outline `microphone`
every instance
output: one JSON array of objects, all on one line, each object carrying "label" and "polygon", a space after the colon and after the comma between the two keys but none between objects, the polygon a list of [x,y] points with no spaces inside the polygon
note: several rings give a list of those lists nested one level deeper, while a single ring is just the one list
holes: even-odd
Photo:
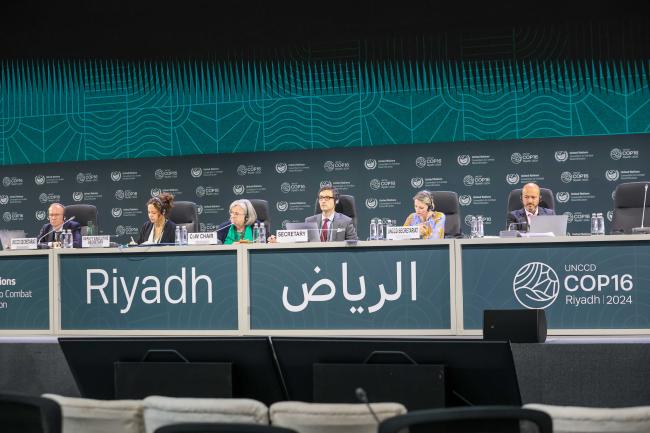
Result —
[{"label": "microphone", "polygon": [[366,392],[363,388],[359,387],[355,389],[355,394],[358,400],[366,405],[369,411],[373,417],[377,424],[380,424],[380,420],[374,411],[369,403]]},{"label": "microphone", "polygon": [[[40,243],[43,238],[56,231],[57,231],[57,228],[54,228],[53,226],[53,228],[38,239],[37,243]],[[77,217],[73,216],[66,220],[65,218],[63,222],[58,228],[58,229],[62,229],[66,222],[68,222],[73,220]]]},{"label": "microphone", "polygon": [[650,234],[650,227],[644,227],[644,220],[645,214],[646,204],[648,189],[648,184],[647,182],[644,186],[644,195],[643,206],[641,222],[641,226],[639,227],[632,228],[632,233],[637,234]]}]

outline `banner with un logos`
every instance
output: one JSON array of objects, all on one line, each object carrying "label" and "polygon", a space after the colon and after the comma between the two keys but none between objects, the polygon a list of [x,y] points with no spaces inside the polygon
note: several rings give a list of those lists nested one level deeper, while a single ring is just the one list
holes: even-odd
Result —
[{"label": "banner with un logos", "polygon": [[373,248],[352,247],[346,248],[267,250],[249,249],[250,325],[252,330],[347,329],[414,329],[449,330],[451,325],[449,244],[420,246]]},{"label": "banner with un logos", "polygon": [[0,330],[48,330],[50,326],[49,267],[48,262],[49,258],[47,254],[11,256],[5,255],[0,256]]},{"label": "banner with un logos", "polygon": [[401,224],[413,208],[412,196],[420,189],[458,192],[463,229],[467,232],[472,215],[483,215],[486,235],[495,235],[505,227],[507,197],[510,191],[534,181],[553,191],[556,211],[568,215],[570,233],[576,235],[589,234],[591,212],[602,212],[606,217],[606,230],[612,215],[613,193],[618,183],[647,179],[647,169],[650,165],[650,134],[608,136],[463,142],[284,152],[246,153],[95,161],[85,161],[82,169],[77,163],[3,166],[0,189],[0,213],[3,227],[26,230],[33,237],[46,222],[48,206],[53,202],[93,204],[98,208],[97,223],[100,233],[113,236],[113,242],[126,243],[137,236],[139,229],[147,219],[146,201],[163,192],[172,193],[176,199],[198,203],[200,230],[211,231],[228,218],[229,205],[238,198],[266,199],[269,203],[272,231],[283,228],[287,222],[297,222],[314,213],[318,188],[332,184],[343,194],[353,195],[356,200],[358,231],[361,238],[368,238],[368,221],[373,217],[390,218]]},{"label": "banner with un logos", "polygon": [[537,308],[545,310],[549,329],[646,329],[650,327],[650,246],[648,242],[625,241],[560,243],[462,244],[462,270],[463,326],[465,330],[482,329],[483,309],[506,309]]},{"label": "banner with un logos", "polygon": [[218,252],[208,251],[187,253],[178,252],[94,254],[60,254],[60,264],[61,330],[234,330],[238,329],[237,300],[237,275],[236,250]]}]

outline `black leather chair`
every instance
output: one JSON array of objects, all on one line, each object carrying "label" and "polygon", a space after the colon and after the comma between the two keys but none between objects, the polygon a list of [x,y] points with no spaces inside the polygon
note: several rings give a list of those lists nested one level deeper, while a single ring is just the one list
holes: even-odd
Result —
[{"label": "black leather chair", "polygon": [[182,225],[186,226],[188,232],[199,232],[200,230],[198,211],[196,203],[188,201],[175,201],[168,217],[173,222],[177,225]]},{"label": "black leather chair", "polygon": [[257,219],[262,223],[264,223],[266,230],[267,236],[271,235],[270,234],[270,220],[271,222],[270,216],[269,205],[267,200],[259,199],[249,199],[257,215]]},{"label": "black leather chair", "polygon": [[74,204],[72,205],[65,206],[64,213],[64,217],[67,219],[73,216],[75,217],[75,221],[81,224],[81,234],[86,236],[88,228],[88,222],[93,221],[93,234],[95,235],[99,234],[99,227],[97,219],[98,214],[96,206],[88,204]]},{"label": "black leather chair", "polygon": [[0,430],[4,433],[61,433],[62,427],[62,418],[60,406],[55,401],[46,398],[16,394],[3,394],[0,394]]},{"label": "black leather chair", "polygon": [[219,423],[184,423],[165,426],[156,429],[154,433],[296,433],[296,431],[288,428],[258,424]]},{"label": "black leather chair", "polygon": [[[357,215],[355,199],[353,195],[349,195],[339,194],[339,202],[336,204],[335,209],[336,212],[343,214],[351,218],[355,227],[358,228],[357,221]],[[315,207],[315,214],[322,213],[319,205],[318,200],[316,200]]]},{"label": "black leather chair", "polygon": [[431,191],[431,192],[436,210],[445,214],[445,237],[454,238],[462,237],[462,229],[460,207],[457,193],[452,191]]},{"label": "black leather chair", "polygon": [[[432,433],[450,432],[459,433],[490,433],[517,432],[524,431],[532,433],[552,433],[553,429],[552,420],[548,414],[539,410],[526,409],[516,406],[476,406],[468,407],[418,410],[384,420],[379,424],[378,433],[399,433],[407,431],[426,431]],[[419,427],[413,430],[414,425]]]},{"label": "black leather chair", "polygon": [[[507,214],[515,210],[520,209],[523,207],[521,199],[522,188],[518,188],[511,191],[508,197],[508,207]],[[554,196],[552,190],[545,188],[540,188],[540,201],[539,205],[545,208],[551,209],[555,210],[555,205]]]},{"label": "black leather chair", "polygon": [[[650,182],[630,182],[617,185],[614,196],[614,203],[613,216],[611,226],[611,231],[613,234],[620,233],[631,233],[631,228],[640,227],[643,213],[644,189],[645,185],[650,183]],[[650,200],[646,200],[646,208],[644,226],[648,226],[650,221]]]}]

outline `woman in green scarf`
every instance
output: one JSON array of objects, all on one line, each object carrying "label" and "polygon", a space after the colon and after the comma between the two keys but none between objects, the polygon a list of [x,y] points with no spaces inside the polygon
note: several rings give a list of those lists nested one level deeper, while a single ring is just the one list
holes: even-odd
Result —
[{"label": "woman in green scarf", "polygon": [[257,222],[257,215],[250,201],[246,199],[240,199],[231,203],[229,209],[230,219],[224,222],[218,226],[217,231],[219,240],[225,245],[228,245],[241,242],[253,242],[253,233],[252,226]]}]

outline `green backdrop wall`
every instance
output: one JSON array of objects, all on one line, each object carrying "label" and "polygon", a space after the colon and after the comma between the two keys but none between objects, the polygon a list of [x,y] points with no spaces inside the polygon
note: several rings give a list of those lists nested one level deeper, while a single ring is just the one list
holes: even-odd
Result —
[{"label": "green backdrop wall", "polygon": [[650,61],[449,62],[431,63],[401,61],[381,63],[216,62],[128,63],[104,61],[69,61],[0,62],[0,161],[1,165],[166,156],[422,143],[644,133],[650,131],[650,109],[648,88]]}]

